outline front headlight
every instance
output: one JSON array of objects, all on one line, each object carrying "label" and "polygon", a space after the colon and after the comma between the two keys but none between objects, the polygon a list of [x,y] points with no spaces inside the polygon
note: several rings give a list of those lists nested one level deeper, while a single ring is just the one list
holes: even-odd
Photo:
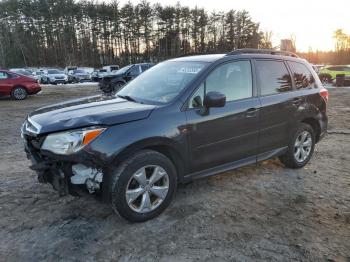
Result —
[{"label": "front headlight", "polygon": [[57,133],[52,134],[47,136],[42,145],[41,149],[50,151],[56,154],[67,155],[77,152],[96,138],[105,130],[105,128],[97,127],[93,127],[91,128],[87,128],[79,130],[70,131]]}]

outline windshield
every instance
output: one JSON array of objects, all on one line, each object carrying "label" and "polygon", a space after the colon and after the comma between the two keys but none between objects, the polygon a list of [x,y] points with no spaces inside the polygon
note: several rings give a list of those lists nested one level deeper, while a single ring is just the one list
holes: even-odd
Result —
[{"label": "windshield", "polygon": [[159,64],[149,69],[129,83],[116,94],[120,96],[129,96],[136,100],[142,100],[160,103],[167,103],[174,99],[187,84],[206,66],[206,63],[197,62],[169,61]]},{"label": "windshield", "polygon": [[32,74],[28,71],[20,69],[16,69],[18,70],[13,70],[14,73],[15,71],[15,73],[27,76],[31,76]]},{"label": "windshield", "polygon": [[129,65],[127,66],[126,66],[118,70],[113,72],[113,73],[117,74],[121,74],[125,73],[128,69],[132,67],[134,65]]},{"label": "windshield", "polygon": [[62,72],[58,70],[54,69],[52,70],[48,70],[48,74],[62,74]]},{"label": "windshield", "polygon": [[75,75],[77,73],[82,74],[87,73],[83,70],[79,69],[75,70],[74,71]]}]

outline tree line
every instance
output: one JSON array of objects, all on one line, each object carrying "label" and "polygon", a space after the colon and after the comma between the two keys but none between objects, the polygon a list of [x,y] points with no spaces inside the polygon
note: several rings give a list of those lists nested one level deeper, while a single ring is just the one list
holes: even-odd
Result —
[{"label": "tree line", "polygon": [[92,0],[77,1],[73,0],[2,0],[0,4],[0,66],[4,67],[27,66],[52,66],[83,65],[97,67],[108,64],[117,64],[121,65],[138,62],[156,62],[170,58],[189,54],[224,53],[234,49],[247,47],[256,48],[271,48],[270,37],[259,30],[259,24],[253,20],[247,11],[232,10],[219,12],[209,12],[202,8],[190,8],[179,3],[174,6],[164,6],[160,4],[151,5],[147,0],[143,0],[137,4],[129,2],[123,5],[116,0],[107,3],[103,2],[99,3]]},{"label": "tree line", "polygon": [[346,34],[342,29],[338,29],[334,31],[333,38],[335,42],[335,46],[334,50],[330,51],[311,51],[298,54],[303,57],[313,64],[325,64],[342,65],[346,65],[346,64],[350,65],[350,35]]}]

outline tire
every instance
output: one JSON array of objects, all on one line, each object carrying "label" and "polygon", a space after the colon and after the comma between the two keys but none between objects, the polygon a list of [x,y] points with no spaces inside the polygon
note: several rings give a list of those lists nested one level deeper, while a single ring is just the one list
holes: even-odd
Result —
[{"label": "tire", "polygon": [[[302,123],[297,130],[293,136],[288,146],[288,151],[283,155],[279,157],[280,161],[288,168],[301,168],[305,166],[309,161],[312,157],[315,145],[315,132],[312,127],[308,124]],[[303,140],[304,134],[308,134],[305,136],[304,143]],[[300,152],[300,154],[297,153]],[[299,152],[298,150],[299,147]]]},{"label": "tire", "polygon": [[[111,173],[111,202],[113,210],[127,220],[131,222],[143,222],[153,218],[161,214],[170,203],[175,193],[177,186],[177,177],[176,170],[173,164],[167,157],[160,153],[152,150],[142,150],[124,161]],[[151,182],[153,174],[158,174],[159,180],[154,179],[155,183]],[[152,192],[156,192],[162,197],[159,197]],[[139,180],[144,182],[139,184]],[[127,197],[127,190],[129,193]]]},{"label": "tire", "polygon": [[11,97],[16,100],[23,100],[27,98],[28,94],[27,90],[23,87],[14,87],[11,92]]}]

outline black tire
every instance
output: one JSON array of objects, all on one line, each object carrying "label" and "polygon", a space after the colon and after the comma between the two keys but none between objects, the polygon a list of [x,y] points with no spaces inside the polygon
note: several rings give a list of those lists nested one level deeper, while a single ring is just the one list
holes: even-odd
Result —
[{"label": "black tire", "polygon": [[28,94],[27,90],[23,87],[14,87],[11,92],[11,97],[16,100],[23,100],[27,98]]},{"label": "black tire", "polygon": [[[307,124],[303,123],[301,123],[299,127],[293,136],[288,146],[288,151],[283,155],[279,157],[280,160],[286,167],[295,169],[304,167],[309,161],[312,157],[315,145],[315,132],[311,126]],[[304,131],[307,131],[311,136],[312,141],[311,142],[311,148],[308,155],[305,160],[301,161],[296,160],[295,151],[296,147],[295,146],[296,142],[299,137]]]},{"label": "black tire", "polygon": [[[113,171],[111,173],[111,203],[114,211],[130,222],[143,222],[153,218],[161,214],[170,203],[176,191],[177,185],[177,177],[176,170],[172,162],[167,157],[160,153],[152,150],[142,150],[124,161]],[[145,166],[149,166],[150,165],[156,165],[162,167],[168,175],[168,190],[166,195],[162,202],[152,210],[145,213],[137,212],[128,205],[126,198],[126,191],[131,179],[137,171]],[[144,195],[140,195],[141,199]]]}]

